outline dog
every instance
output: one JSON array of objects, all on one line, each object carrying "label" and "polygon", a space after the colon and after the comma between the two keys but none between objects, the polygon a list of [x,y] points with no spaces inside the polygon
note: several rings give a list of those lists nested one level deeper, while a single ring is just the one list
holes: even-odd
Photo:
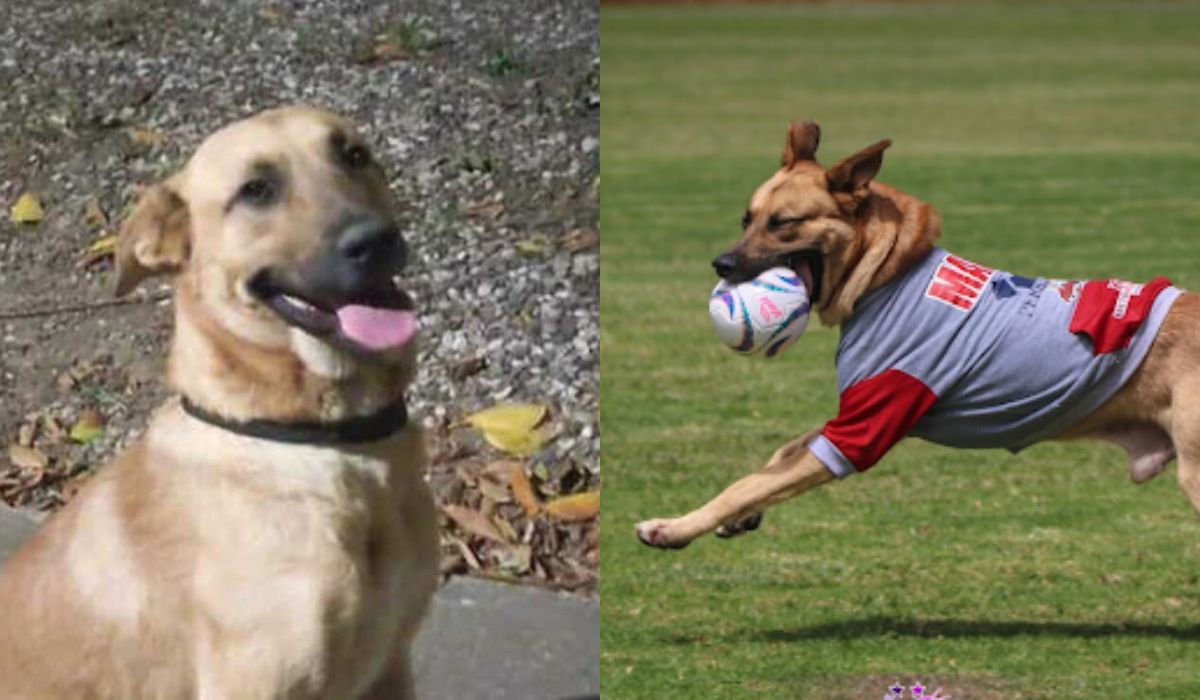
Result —
[{"label": "dog", "polygon": [[[651,519],[635,526],[641,542],[658,548],[680,548],[709,531],[726,538],[758,528],[764,509],[821,485],[869,469],[901,438],[912,435],[955,447],[1020,449],[1042,440],[1096,438],[1125,449],[1134,483],[1151,480],[1176,458],[1179,485],[1199,512],[1200,508],[1200,296],[1177,289],[1162,277],[1144,285],[1115,281],[1077,281],[1028,278],[985,267],[934,246],[942,229],[932,206],[875,180],[890,140],[880,141],[825,169],[815,160],[821,131],[815,122],[791,124],[779,170],[755,191],[745,214],[740,242],[712,262],[717,274],[736,283],[782,264],[805,279],[814,309],[823,324],[842,327],[837,366],[841,395],[838,416],[778,449],[762,470],[738,480],[705,505],[680,517]],[[1011,352],[1018,339],[1037,352]]]},{"label": "dog", "polygon": [[117,294],[127,294],[145,279],[165,274],[173,278],[175,323],[168,361],[168,381],[180,396],[157,409],[144,435],[103,468],[68,505],[50,518],[0,572],[0,696],[7,698],[413,698],[408,649],[438,582],[438,548],[435,507],[422,475],[426,459],[421,430],[407,416],[403,394],[415,371],[415,302],[396,282],[408,255],[384,172],[347,119],[311,107],[272,109],[222,128],[204,141],[180,172],[144,190],[121,231],[116,252]]}]

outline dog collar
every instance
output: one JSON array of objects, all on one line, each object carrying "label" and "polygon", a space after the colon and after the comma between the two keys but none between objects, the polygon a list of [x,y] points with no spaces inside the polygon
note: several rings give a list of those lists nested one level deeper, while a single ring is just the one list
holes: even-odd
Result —
[{"label": "dog collar", "polygon": [[218,415],[196,405],[186,397],[182,397],[181,404],[184,411],[198,420],[241,435],[286,443],[324,445],[374,442],[390,437],[406,427],[408,415],[405,402],[402,395],[398,400],[371,414],[332,422],[304,421],[289,422],[260,419],[240,420],[231,419]]}]

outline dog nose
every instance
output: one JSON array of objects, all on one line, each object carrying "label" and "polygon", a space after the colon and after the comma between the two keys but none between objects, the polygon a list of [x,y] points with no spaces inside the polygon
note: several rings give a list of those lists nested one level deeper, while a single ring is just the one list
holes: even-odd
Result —
[{"label": "dog nose", "polygon": [[407,247],[398,230],[391,222],[371,217],[354,223],[344,229],[337,243],[337,251],[343,258],[359,267],[379,267],[400,268],[406,263]]},{"label": "dog nose", "polygon": [[732,274],[737,269],[739,262],[738,257],[731,253],[726,253],[719,256],[712,261],[712,265],[719,277],[725,278]]}]

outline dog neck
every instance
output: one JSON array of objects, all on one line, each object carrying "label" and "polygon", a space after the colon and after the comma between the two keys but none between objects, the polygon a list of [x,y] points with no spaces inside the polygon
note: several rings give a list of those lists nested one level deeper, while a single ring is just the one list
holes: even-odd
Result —
[{"label": "dog neck", "polygon": [[839,269],[829,269],[835,282],[828,301],[818,312],[823,325],[836,325],[842,323],[853,315],[855,304],[863,295],[892,281],[904,270],[925,257],[932,249],[941,232],[940,218],[932,206],[887,185],[872,183],[870,192],[855,223],[855,235]]},{"label": "dog neck", "polygon": [[175,328],[168,364],[168,379],[171,386],[200,410],[230,421],[311,424],[347,421],[384,411],[401,400],[407,379],[404,368],[360,365],[335,377],[315,373],[291,348],[271,348],[249,342],[227,329],[208,313],[186,279],[181,279],[175,291]]}]

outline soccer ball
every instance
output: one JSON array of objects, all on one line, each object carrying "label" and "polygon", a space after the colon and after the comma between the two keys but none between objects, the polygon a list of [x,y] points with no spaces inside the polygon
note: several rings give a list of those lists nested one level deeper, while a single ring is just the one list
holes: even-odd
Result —
[{"label": "soccer ball", "polygon": [[762,273],[755,279],[735,285],[722,280],[715,287],[710,298],[709,311],[718,337],[730,348],[742,354],[754,354],[762,352],[766,357],[773,357],[795,342],[806,329],[810,308],[809,296],[803,280],[796,272],[785,267],[777,267]]}]

